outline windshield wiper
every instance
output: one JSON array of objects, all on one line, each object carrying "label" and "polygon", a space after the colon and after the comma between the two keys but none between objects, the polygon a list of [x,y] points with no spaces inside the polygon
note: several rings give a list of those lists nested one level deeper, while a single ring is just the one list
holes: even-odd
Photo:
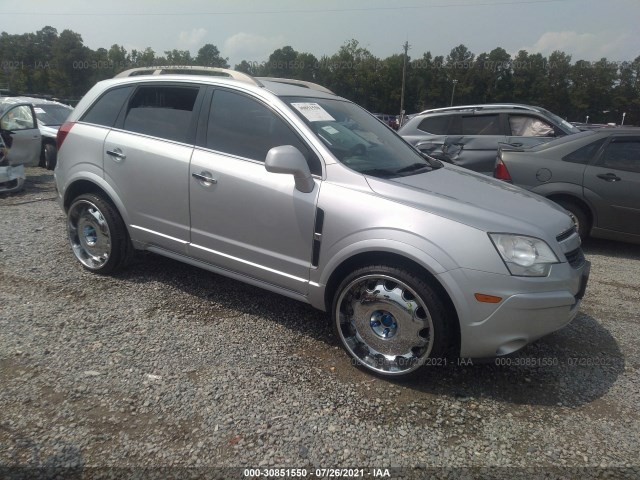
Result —
[{"label": "windshield wiper", "polygon": [[397,171],[393,170],[377,168],[361,170],[358,172],[365,175],[377,176],[382,177],[387,177],[389,178],[398,176]]},{"label": "windshield wiper", "polygon": [[414,163],[394,171],[396,172],[394,173],[403,173],[416,171],[424,168],[428,168],[430,170],[434,169],[433,168],[433,167],[427,163]]}]

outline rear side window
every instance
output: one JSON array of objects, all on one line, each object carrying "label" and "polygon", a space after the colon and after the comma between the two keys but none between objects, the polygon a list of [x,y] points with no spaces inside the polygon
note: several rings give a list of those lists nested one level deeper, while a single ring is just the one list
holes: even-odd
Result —
[{"label": "rear side window", "polygon": [[563,161],[580,164],[587,164],[591,159],[598,151],[606,139],[604,138],[601,139],[580,148],[562,158]]},{"label": "rear side window", "polygon": [[427,117],[419,124],[418,129],[425,132],[438,135],[446,135],[447,133],[450,117],[448,116],[436,116],[432,117]]},{"label": "rear side window", "polygon": [[500,124],[498,115],[476,115],[472,116],[462,116],[462,135],[501,135],[502,131]]},{"label": "rear side window", "polygon": [[101,125],[109,128],[113,126],[122,108],[124,103],[132,91],[133,87],[129,87],[117,88],[109,91],[102,95],[91,107],[88,111],[82,118],[82,121],[98,125]]},{"label": "rear side window", "polygon": [[614,138],[606,147],[603,155],[598,163],[599,166],[618,170],[634,172],[640,172],[640,138]]},{"label": "rear side window", "polygon": [[189,144],[189,134],[195,102],[199,92],[199,87],[157,86],[143,86],[138,89],[130,100],[127,113],[124,121],[123,128],[129,131]]},{"label": "rear side window", "polygon": [[319,160],[282,119],[271,110],[259,102],[243,95],[223,90],[217,90],[214,94],[208,124],[206,144],[206,148],[241,157],[264,162],[268,151],[273,147],[285,145],[291,145],[297,148],[306,158],[312,173],[321,175],[321,168]]}]

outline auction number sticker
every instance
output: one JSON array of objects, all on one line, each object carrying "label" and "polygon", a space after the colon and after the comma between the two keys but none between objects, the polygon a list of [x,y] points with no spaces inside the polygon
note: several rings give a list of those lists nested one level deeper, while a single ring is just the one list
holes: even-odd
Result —
[{"label": "auction number sticker", "polygon": [[291,103],[291,105],[299,111],[305,118],[311,122],[330,121],[336,121],[333,117],[317,103]]}]

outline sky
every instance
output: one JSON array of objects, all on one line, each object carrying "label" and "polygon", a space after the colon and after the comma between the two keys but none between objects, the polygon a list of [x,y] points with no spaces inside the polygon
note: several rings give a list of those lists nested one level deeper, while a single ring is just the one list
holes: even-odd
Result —
[{"label": "sky", "polygon": [[336,53],[347,40],[354,39],[380,59],[402,51],[402,45],[407,40],[410,45],[409,56],[419,58],[426,52],[446,56],[456,45],[463,44],[475,55],[501,47],[514,56],[520,49],[547,55],[556,49],[570,54],[573,61],[582,60],[594,61],[604,57],[611,61],[633,60],[640,55],[640,0],[397,0],[393,1],[373,0],[194,0],[111,0],[100,2],[76,0],[0,0],[0,31],[15,34],[34,32],[48,25],[59,30],[70,29],[82,36],[85,45],[93,49],[122,44],[128,51],[150,47],[160,56],[168,49],[190,50],[193,56],[203,44],[215,44],[232,67],[242,60],[263,63],[275,49],[288,45],[298,51],[312,53],[318,58]]}]

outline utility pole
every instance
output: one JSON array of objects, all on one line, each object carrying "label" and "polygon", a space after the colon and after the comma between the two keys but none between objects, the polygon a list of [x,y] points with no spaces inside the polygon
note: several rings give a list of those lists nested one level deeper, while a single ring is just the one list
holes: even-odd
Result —
[{"label": "utility pole", "polygon": [[458,82],[457,78],[452,80],[453,85],[451,98],[450,105],[451,106],[453,105],[455,90],[456,85]]},{"label": "utility pole", "polygon": [[406,74],[407,58],[407,54],[409,47],[408,41],[406,41],[403,46],[404,52],[403,66],[402,85],[401,94],[400,117],[400,124],[402,124],[404,119],[405,110],[404,109],[404,100],[405,90]]}]

